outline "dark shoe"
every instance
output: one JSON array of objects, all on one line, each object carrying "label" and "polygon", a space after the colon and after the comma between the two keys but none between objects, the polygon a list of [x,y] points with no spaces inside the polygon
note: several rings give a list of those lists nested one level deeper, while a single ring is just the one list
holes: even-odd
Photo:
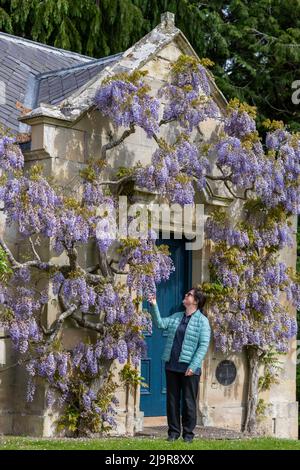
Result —
[{"label": "dark shoe", "polygon": [[172,436],[168,436],[167,441],[172,442],[173,442],[179,439],[179,436],[174,436],[170,435]]},{"label": "dark shoe", "polygon": [[184,437],[183,439],[185,443],[192,443],[193,441],[193,437]]}]

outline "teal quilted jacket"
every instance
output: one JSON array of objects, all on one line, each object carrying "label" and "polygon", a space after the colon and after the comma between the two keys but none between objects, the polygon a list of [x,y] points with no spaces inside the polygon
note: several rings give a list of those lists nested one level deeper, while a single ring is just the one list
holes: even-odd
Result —
[{"label": "teal quilted jacket", "polygon": [[[197,310],[192,316],[187,326],[181,352],[179,358],[179,362],[189,363],[189,367],[194,373],[197,368],[202,366],[202,362],[208,349],[210,338],[211,330],[208,319],[202,314],[200,310]],[[162,318],[159,311],[157,304],[151,306],[150,312],[155,325],[159,328],[167,330],[167,339],[165,348],[162,356],[162,360],[169,361],[172,347],[177,328],[185,312],[181,311],[177,312],[170,316]]]}]

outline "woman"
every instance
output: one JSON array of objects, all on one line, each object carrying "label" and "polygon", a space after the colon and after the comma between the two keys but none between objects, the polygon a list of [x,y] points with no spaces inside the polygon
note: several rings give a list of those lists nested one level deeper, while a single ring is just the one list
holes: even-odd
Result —
[{"label": "woman", "polygon": [[180,419],[181,399],[182,397],[182,434],[185,442],[192,442],[194,437],[194,430],[197,420],[197,407],[196,403],[201,371],[201,366],[209,345],[211,329],[208,320],[201,311],[205,303],[206,299],[199,288],[195,287],[186,293],[183,302],[185,309],[168,317],[162,318],[154,296],[148,299],[151,305],[151,313],[154,323],[158,328],[167,330],[168,334],[165,348],[162,358],[165,362],[167,393],[168,441],[176,441],[180,436],[181,432]]}]

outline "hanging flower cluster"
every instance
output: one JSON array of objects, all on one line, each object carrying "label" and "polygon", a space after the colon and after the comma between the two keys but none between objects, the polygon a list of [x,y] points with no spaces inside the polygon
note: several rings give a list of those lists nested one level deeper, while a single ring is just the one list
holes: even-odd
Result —
[{"label": "hanging flower cluster", "polygon": [[121,126],[128,127],[137,125],[144,130],[149,138],[153,136],[154,133],[158,132],[158,123],[159,101],[149,95],[150,88],[145,83],[143,78],[147,73],[141,72],[133,72],[131,75],[123,74],[117,75],[105,81],[96,93],[94,100],[95,105],[100,109],[102,114],[109,117],[117,127]]},{"label": "hanging flower cluster", "polygon": [[169,146],[163,141],[160,142],[160,148],[156,150],[152,157],[152,161],[150,165],[144,168],[140,168],[136,173],[136,181],[139,186],[144,187],[151,191],[159,191],[159,193],[173,203],[177,203],[181,205],[192,204],[194,200],[195,192],[193,181],[195,180],[197,188],[201,190],[205,187],[206,181],[205,177],[211,168],[208,159],[204,156],[200,156],[197,147],[193,144],[191,144],[185,135],[181,135],[173,146]]},{"label": "hanging flower cluster", "polygon": [[211,88],[207,71],[203,65],[197,59],[187,56],[180,56],[172,68],[171,77],[170,82],[160,89],[159,95],[168,101],[164,107],[163,118],[164,121],[177,121],[185,131],[190,132],[202,122],[209,118],[214,118],[219,116],[220,112],[217,105],[211,96]]},{"label": "hanging flower cluster", "polygon": [[169,255],[168,248],[166,245],[155,246],[155,235],[149,230],[149,237],[144,239],[125,239],[121,241],[121,245],[119,249],[121,256],[119,262],[119,266],[122,270],[128,264],[130,269],[127,279],[127,284],[131,289],[135,289],[138,296],[145,298],[156,295],[156,285],[164,280],[167,280],[175,269],[172,260]]}]

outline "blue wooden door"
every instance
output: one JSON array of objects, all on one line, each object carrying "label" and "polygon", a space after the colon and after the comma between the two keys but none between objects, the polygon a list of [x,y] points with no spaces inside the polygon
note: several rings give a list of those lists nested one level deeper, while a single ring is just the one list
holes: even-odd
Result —
[{"label": "blue wooden door", "polygon": [[[154,325],[152,335],[146,336],[147,348],[147,352],[146,357],[143,357],[141,363],[141,374],[147,386],[141,386],[141,397],[140,408],[144,412],[144,416],[166,416],[166,389],[164,363],[161,359],[166,340],[166,331],[160,330]],[[158,285],[157,296],[157,301],[161,316],[165,317],[184,309],[182,302],[184,294],[191,286],[191,251],[185,250],[185,239],[179,240],[171,239],[169,240],[159,239],[156,244],[167,244],[176,269],[171,275],[168,281],[163,282]],[[149,302],[144,302],[143,307],[149,310]]]}]

